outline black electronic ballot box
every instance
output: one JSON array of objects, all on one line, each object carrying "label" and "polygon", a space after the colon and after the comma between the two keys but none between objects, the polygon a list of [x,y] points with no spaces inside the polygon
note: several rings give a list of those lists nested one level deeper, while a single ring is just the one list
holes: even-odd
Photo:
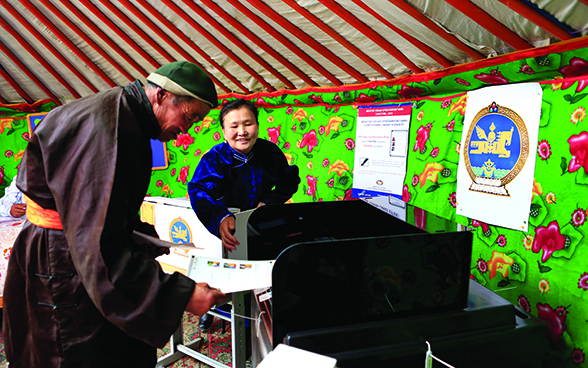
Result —
[{"label": "black electronic ballot box", "polygon": [[[537,319],[527,315],[502,298],[470,280],[470,266],[473,234],[469,232],[447,232],[431,234],[396,218],[362,201],[345,201],[264,206],[254,211],[248,219],[248,260],[276,259],[272,274],[271,318],[264,318],[271,326],[271,342],[275,348],[279,342],[337,358],[337,367],[396,366],[423,367],[428,340],[439,355],[451,362],[482,367],[496,366],[485,358],[475,359],[477,353],[489,353],[495,346],[504,346],[510,364],[518,361],[540,365],[541,354],[536,354],[544,342],[545,325]],[[530,356],[517,356],[526,352]],[[531,351],[537,358],[531,359]]]}]

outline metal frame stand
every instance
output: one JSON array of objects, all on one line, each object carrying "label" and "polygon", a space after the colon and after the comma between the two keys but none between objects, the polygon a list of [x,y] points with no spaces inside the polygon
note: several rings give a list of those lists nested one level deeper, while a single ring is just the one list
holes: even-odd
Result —
[{"label": "metal frame stand", "polygon": [[[232,331],[231,341],[232,345],[232,367],[237,368],[245,368],[247,343],[246,338],[245,322],[243,318],[235,315],[243,316],[245,312],[244,298],[245,292],[241,292],[231,294],[231,307],[230,317],[221,314],[211,310],[209,314],[231,323]],[[170,338],[170,352],[157,360],[156,368],[163,368],[171,364],[187,355],[197,360],[216,368],[229,368],[229,366],[221,363],[205,355],[198,352],[204,341],[201,337],[184,344],[183,329],[181,322],[179,327]]]}]

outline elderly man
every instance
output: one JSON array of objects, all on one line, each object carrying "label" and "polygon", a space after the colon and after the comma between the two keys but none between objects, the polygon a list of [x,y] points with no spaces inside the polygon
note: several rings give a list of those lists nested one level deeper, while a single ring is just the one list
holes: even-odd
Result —
[{"label": "elderly man", "polygon": [[77,100],[52,111],[34,131],[27,147],[17,179],[17,186],[25,195],[29,224],[24,226],[14,245],[8,267],[4,296],[4,333],[6,354],[11,367],[153,367],[156,362],[156,347],[163,347],[180,322],[185,309],[199,316],[225,299],[225,295],[204,284],[197,284],[179,273],[165,274],[146,247],[132,241],[133,229],[155,235],[154,229],[138,220],[138,211],[147,189],[151,174],[150,137],[168,141],[185,132],[217,105],[217,97],[213,83],[205,72],[192,63],[176,62],[161,67],[147,78],[149,85],[144,87],[138,81]]}]

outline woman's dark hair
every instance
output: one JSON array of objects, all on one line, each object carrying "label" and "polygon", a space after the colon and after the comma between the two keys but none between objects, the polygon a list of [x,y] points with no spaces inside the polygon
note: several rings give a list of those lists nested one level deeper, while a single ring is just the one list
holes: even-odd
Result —
[{"label": "woman's dark hair", "polygon": [[219,115],[219,119],[221,124],[221,128],[224,128],[224,118],[230,111],[241,109],[239,108],[245,107],[249,109],[253,114],[255,118],[255,121],[258,125],[258,111],[254,104],[244,99],[237,99],[227,103],[223,106]]}]

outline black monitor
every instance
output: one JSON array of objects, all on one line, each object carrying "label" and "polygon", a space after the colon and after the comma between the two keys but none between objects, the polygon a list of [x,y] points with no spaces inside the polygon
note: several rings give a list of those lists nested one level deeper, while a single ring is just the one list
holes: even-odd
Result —
[{"label": "black monitor", "polygon": [[[463,309],[467,306],[472,239],[471,232],[460,232],[432,234],[418,232],[414,234],[393,235],[324,241],[312,241],[295,244],[289,247],[278,256],[274,265],[272,285],[273,293],[273,345],[281,344],[288,333],[388,320]],[[387,225],[402,227],[403,222],[390,217]]]}]

